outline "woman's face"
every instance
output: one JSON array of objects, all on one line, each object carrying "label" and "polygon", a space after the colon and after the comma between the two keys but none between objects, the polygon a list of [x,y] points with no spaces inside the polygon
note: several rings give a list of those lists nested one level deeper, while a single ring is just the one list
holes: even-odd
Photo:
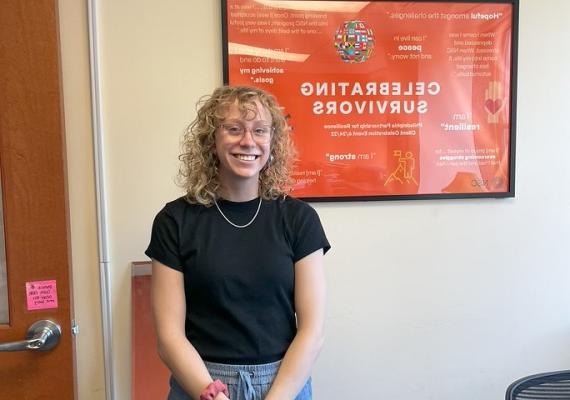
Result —
[{"label": "woman's face", "polygon": [[270,154],[270,146],[272,131],[272,118],[270,112],[256,99],[255,106],[243,115],[236,102],[229,107],[227,114],[217,130],[215,136],[216,152],[220,162],[219,173],[222,182],[235,183],[240,181],[257,183],[261,169],[265,166]]}]

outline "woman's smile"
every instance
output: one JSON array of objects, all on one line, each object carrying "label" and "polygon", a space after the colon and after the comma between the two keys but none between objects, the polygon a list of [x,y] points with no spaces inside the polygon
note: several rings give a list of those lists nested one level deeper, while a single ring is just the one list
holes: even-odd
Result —
[{"label": "woman's smile", "polygon": [[237,154],[233,155],[240,160],[243,161],[253,161],[255,160],[260,156],[256,155],[238,154]]}]

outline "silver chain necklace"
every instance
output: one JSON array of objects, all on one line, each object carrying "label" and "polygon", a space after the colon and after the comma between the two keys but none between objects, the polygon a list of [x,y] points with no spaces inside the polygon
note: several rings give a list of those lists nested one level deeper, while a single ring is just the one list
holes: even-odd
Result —
[{"label": "silver chain necklace", "polygon": [[245,228],[252,224],[256,218],[260,210],[260,209],[262,202],[262,198],[260,195],[260,198],[258,206],[255,214],[251,220],[247,223],[244,225],[238,225],[229,220],[220,208],[216,200],[215,198],[214,201],[216,207],[224,219],[231,225],[237,228]]}]

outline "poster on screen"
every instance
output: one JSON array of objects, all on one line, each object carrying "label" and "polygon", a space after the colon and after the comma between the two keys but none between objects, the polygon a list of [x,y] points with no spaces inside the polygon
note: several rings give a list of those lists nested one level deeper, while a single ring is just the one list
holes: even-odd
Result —
[{"label": "poster on screen", "polygon": [[292,194],[296,197],[317,201],[462,198],[471,197],[514,197],[516,50],[519,1],[442,1],[434,2],[414,1],[222,0],[224,83],[232,85],[254,85],[273,93],[289,118],[293,140],[299,154],[293,173],[294,183]]}]

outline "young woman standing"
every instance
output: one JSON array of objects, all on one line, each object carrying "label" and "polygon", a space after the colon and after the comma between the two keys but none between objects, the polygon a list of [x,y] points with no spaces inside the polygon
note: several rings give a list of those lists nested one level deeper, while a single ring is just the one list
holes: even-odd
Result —
[{"label": "young woman standing", "polygon": [[180,178],[187,195],[165,205],[154,220],[151,241],[146,253],[153,261],[152,290],[152,308],[158,339],[159,354],[172,373],[169,400],[217,400],[288,399],[307,400],[312,398],[310,372],[323,343],[325,292],[323,256],[330,247],[317,214],[308,204],[287,195],[290,181],[289,175],[293,154],[289,128],[280,108],[273,96],[257,88],[223,86],[200,102],[196,118],[185,135]]}]

